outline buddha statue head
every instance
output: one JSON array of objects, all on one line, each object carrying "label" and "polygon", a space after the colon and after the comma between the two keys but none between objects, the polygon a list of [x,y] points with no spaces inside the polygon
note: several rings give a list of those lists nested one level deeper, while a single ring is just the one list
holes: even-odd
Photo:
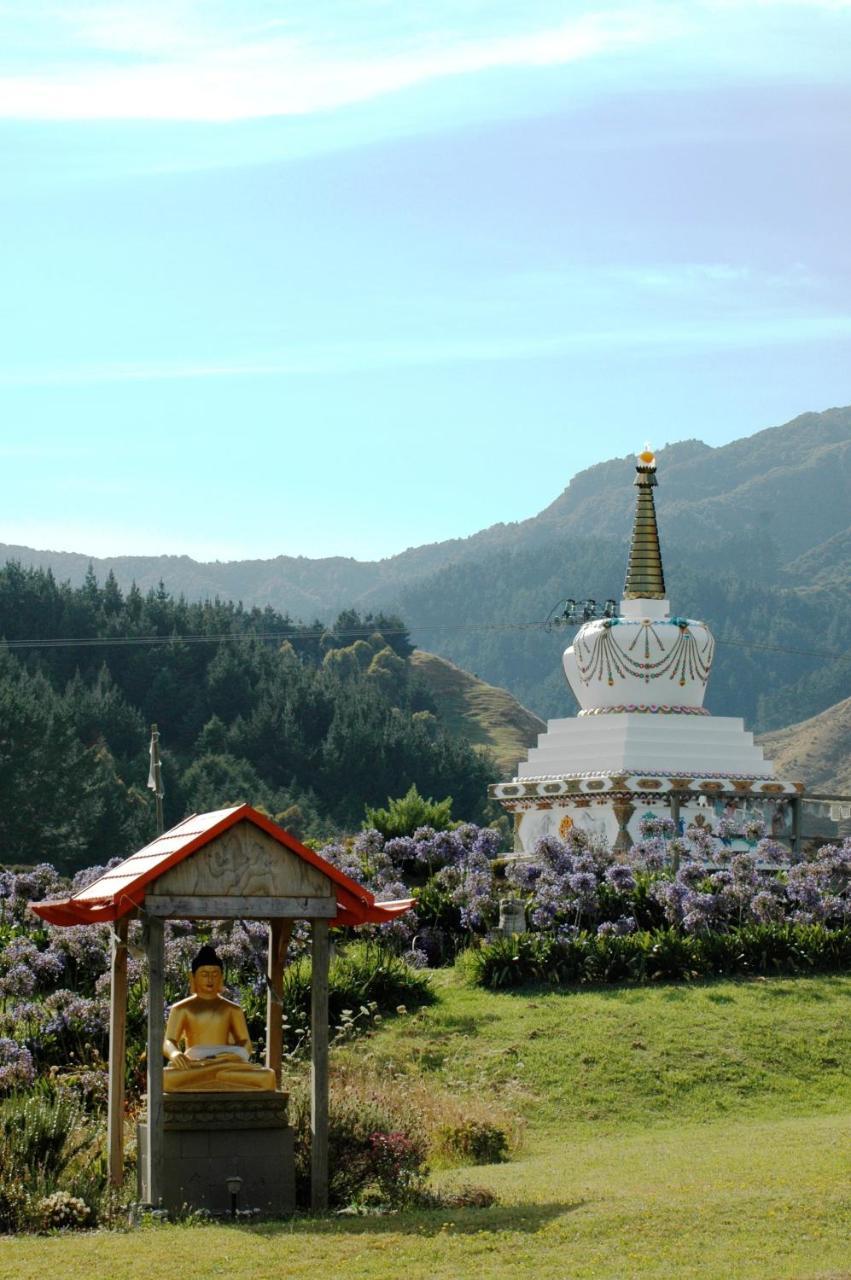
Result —
[{"label": "buddha statue head", "polygon": [[204,999],[214,999],[220,995],[224,986],[224,969],[222,961],[212,946],[208,944],[203,944],[191,962],[190,990],[192,994]]}]

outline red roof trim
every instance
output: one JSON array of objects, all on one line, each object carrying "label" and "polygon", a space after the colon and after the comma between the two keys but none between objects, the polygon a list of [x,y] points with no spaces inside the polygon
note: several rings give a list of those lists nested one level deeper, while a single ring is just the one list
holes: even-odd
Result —
[{"label": "red roof trim", "polygon": [[[92,885],[68,898],[30,903],[31,909],[43,919],[59,927],[113,921],[144,905],[146,887],[167,871],[241,821],[249,821],[335,883],[337,890],[338,915],[332,923],[347,924],[385,922],[410,909],[413,899],[381,904],[375,902],[374,895],[303,844],[288,832],[250,806],[245,804],[223,812],[224,816],[218,821],[192,835],[192,826],[210,815],[191,815],[113,868]],[[189,827],[188,838],[168,853],[157,853],[157,846],[180,842],[180,830]],[[128,863],[138,864],[153,861],[128,883],[127,878]],[[109,893],[109,880],[117,881],[121,887]],[[92,894],[102,884],[105,892]]]}]

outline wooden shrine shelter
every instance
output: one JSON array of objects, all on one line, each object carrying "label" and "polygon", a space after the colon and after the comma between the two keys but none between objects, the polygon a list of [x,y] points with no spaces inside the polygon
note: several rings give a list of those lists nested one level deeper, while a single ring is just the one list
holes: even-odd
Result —
[{"label": "wooden shrine shelter", "polygon": [[65,899],[32,903],[33,912],[57,927],[112,922],[108,1119],[109,1175],[115,1185],[122,1180],[125,1083],[128,923],[141,918],[149,976],[147,1040],[147,1121],[143,1156],[148,1180],[148,1199],[156,1206],[164,1186],[163,1096],[164,922],[173,919],[250,919],[268,921],[266,1065],[273,1069],[280,1089],[283,1044],[282,1013],[283,970],[292,926],[297,918],[312,922],[311,1041],[311,1203],[315,1211],[328,1208],[328,999],[329,927],[387,922],[410,908],[413,900],[377,903],[370,893],[248,804],[189,817],[76,893]]}]

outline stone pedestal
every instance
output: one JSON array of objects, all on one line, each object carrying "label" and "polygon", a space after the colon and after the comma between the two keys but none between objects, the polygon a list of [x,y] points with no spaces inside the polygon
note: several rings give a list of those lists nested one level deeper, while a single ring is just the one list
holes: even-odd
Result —
[{"label": "stone pedestal", "polygon": [[525,933],[527,929],[525,906],[522,900],[514,898],[502,898],[500,902],[498,931],[501,935],[508,936]]},{"label": "stone pedestal", "polygon": [[[216,1214],[229,1212],[232,1205],[225,1180],[236,1175],[242,1179],[238,1205],[241,1210],[259,1208],[265,1216],[277,1217],[291,1214],[295,1209],[294,1132],[287,1122],[287,1093],[205,1093],[164,1096],[164,1190],[161,1207],[176,1213],[185,1208],[204,1209]],[[137,1190],[140,1201],[149,1202],[145,1139],[147,1123],[144,1117],[138,1126]]]}]

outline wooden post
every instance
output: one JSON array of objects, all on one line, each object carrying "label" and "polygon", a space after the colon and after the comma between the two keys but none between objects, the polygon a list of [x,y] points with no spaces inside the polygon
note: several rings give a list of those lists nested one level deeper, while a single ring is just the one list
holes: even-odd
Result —
[{"label": "wooden post", "polygon": [[[680,793],[672,790],[669,794],[669,802],[670,816],[675,828],[675,837],[679,837],[680,807],[681,800]],[[680,860],[679,855],[676,853],[672,859],[672,868],[675,874],[679,870]]]},{"label": "wooden post", "polygon": [[311,1207],[314,1212],[325,1212],[328,1207],[328,1120],[329,1098],[328,1057],[328,995],[329,939],[328,923],[324,920],[313,920],[312,925],[311,1035]]},{"label": "wooden post", "polygon": [[111,941],[110,1030],[109,1039],[108,1116],[108,1172],[110,1186],[117,1187],[123,1183],[126,1032],[127,994],[127,949],[128,921],[125,916],[114,924]]},{"label": "wooden post", "polygon": [[614,846],[614,852],[619,853],[628,851],[632,847],[633,842],[628,830],[628,824],[635,811],[635,807],[626,795],[614,800],[612,806],[615,817],[619,825],[619,829]]},{"label": "wooden post", "polygon": [[149,917],[146,922],[146,943],[148,971],[147,1084],[147,1164],[149,1201],[156,1208],[163,1193],[163,1075],[164,1059],[162,1050],[164,1034],[164,928],[162,919]]},{"label": "wooden post", "polygon": [[151,735],[150,755],[151,765],[148,785],[155,791],[156,811],[156,828],[158,836],[163,834],[164,828],[163,799],[164,793],[162,783],[161,763],[159,748],[159,736],[158,727],[155,722],[151,727]]},{"label": "wooden post", "polygon": [[791,849],[796,858],[800,858],[801,853],[802,831],[802,807],[800,795],[794,795],[790,800],[792,816]]},{"label": "wooden post", "polygon": [[267,976],[266,1066],[274,1070],[278,1089],[281,1085],[283,1042],[282,1015],[283,975],[292,928],[290,921],[279,918],[269,921]]}]

